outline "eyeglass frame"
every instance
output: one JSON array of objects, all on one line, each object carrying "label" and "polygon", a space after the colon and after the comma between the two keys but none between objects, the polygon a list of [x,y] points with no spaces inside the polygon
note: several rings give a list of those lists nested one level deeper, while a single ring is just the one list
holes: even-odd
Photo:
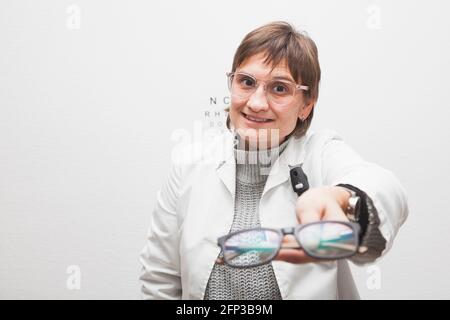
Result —
[{"label": "eyeglass frame", "polygon": [[[250,74],[243,72],[227,72],[226,75],[227,75],[228,83],[228,88],[231,94],[232,90],[232,77],[233,77],[237,74],[241,74],[247,76],[251,78],[255,81],[255,91],[245,98],[247,98],[254,94],[258,88],[259,84],[262,83],[264,84],[264,90],[266,95],[266,99],[269,100],[267,96],[266,86],[265,85],[267,81],[260,81],[254,76]],[[293,98],[298,90],[309,91],[309,86],[301,85],[303,84],[298,84],[292,81],[283,79],[278,81],[287,83],[292,84],[295,88],[294,92],[292,96]],[[270,81],[274,81],[273,78],[272,80],[268,80]]]},{"label": "eyeglass frame", "polygon": [[[301,249],[302,245],[296,235],[304,228],[312,225],[319,224],[336,223],[346,225],[353,229],[353,230],[356,235],[356,247],[353,253],[349,254],[342,254],[336,257],[330,258],[319,257],[309,253],[304,249],[305,254],[312,258],[325,261],[347,258],[359,252],[365,252],[368,248],[361,246],[360,239],[361,228],[358,223],[332,220],[323,220],[305,224],[300,224],[294,227],[276,228],[267,228],[259,227],[239,230],[220,237],[218,238],[217,243],[220,247],[222,252],[224,252],[224,246],[227,239],[236,235],[236,234],[253,231],[259,231],[264,230],[276,232],[280,237],[280,239],[277,250],[274,253],[267,261],[247,266],[239,266],[230,264],[225,258],[224,254],[222,258],[219,257],[216,261],[216,263],[222,264],[224,263],[233,268],[252,268],[270,263],[276,256],[281,249]],[[298,245],[283,245],[282,239],[286,235],[293,235],[296,240]]]}]

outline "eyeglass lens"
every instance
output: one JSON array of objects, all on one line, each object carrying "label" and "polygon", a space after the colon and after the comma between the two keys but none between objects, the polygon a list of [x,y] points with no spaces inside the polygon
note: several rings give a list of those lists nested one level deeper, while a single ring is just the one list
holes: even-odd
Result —
[{"label": "eyeglass lens", "polygon": [[[292,100],[294,96],[296,89],[295,85],[287,81],[277,80],[270,80],[265,83],[265,90],[268,100],[274,103],[279,104],[289,104]],[[256,80],[248,74],[237,73],[232,75],[230,81],[231,81],[230,86],[231,94],[236,97],[241,99],[247,98],[257,90],[258,84]]]},{"label": "eyeglass lens", "polygon": [[[320,259],[335,259],[348,257],[356,252],[358,244],[358,236],[352,227],[346,224],[334,222],[327,222],[307,225],[300,229],[296,235],[304,251],[311,256]],[[281,233],[272,230],[264,229],[256,229],[238,233],[231,236],[224,242],[223,249],[224,259],[229,265],[239,267],[249,267],[270,262],[276,255],[281,244],[282,238]]]}]

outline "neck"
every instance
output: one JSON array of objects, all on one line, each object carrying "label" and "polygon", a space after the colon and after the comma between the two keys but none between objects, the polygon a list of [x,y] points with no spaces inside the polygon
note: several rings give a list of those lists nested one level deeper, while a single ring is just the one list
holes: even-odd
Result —
[{"label": "neck", "polygon": [[282,140],[277,142],[263,141],[251,142],[246,139],[241,138],[239,135],[236,135],[236,148],[241,150],[250,151],[258,151],[269,150],[273,148],[277,148],[283,144],[287,139],[287,137],[283,138]]},{"label": "neck", "polygon": [[251,183],[255,183],[264,182],[271,170],[272,166],[287,146],[290,140],[285,138],[281,145],[272,146],[272,148],[260,149],[244,149],[246,143],[240,141],[238,136],[238,144],[235,145],[234,151],[237,167],[237,178],[241,181]]}]

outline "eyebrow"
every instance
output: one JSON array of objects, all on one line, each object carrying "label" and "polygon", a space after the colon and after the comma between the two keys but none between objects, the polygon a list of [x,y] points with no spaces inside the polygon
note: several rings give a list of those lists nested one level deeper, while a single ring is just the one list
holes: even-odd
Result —
[{"label": "eyebrow", "polygon": [[[292,78],[287,76],[281,75],[276,75],[270,79],[279,79],[286,80],[290,82],[295,82]],[[237,72],[241,72],[252,76],[255,77],[255,75],[251,73],[247,72],[243,70],[241,70]]]},{"label": "eyebrow", "polygon": [[271,79],[282,79],[287,80],[291,82],[295,82],[292,78],[285,76],[275,76]]}]

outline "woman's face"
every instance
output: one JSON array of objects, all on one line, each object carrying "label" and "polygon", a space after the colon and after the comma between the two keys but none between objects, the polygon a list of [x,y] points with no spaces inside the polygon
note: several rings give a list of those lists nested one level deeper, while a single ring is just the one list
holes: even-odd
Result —
[{"label": "woman's face", "polygon": [[[232,127],[237,131],[242,138],[261,149],[269,148],[283,142],[286,136],[294,130],[298,118],[306,118],[309,114],[313,106],[313,102],[306,106],[302,91],[297,91],[292,100],[288,105],[276,105],[267,100],[266,94],[263,85],[259,85],[254,93],[244,99],[231,95],[231,103],[229,115]],[[285,62],[279,64],[271,71],[271,65],[264,64],[264,52],[250,57],[243,62],[235,71],[252,75],[259,81],[268,81],[275,77],[285,77],[296,84]],[[264,122],[253,121],[251,118],[264,119],[269,120]]]}]

